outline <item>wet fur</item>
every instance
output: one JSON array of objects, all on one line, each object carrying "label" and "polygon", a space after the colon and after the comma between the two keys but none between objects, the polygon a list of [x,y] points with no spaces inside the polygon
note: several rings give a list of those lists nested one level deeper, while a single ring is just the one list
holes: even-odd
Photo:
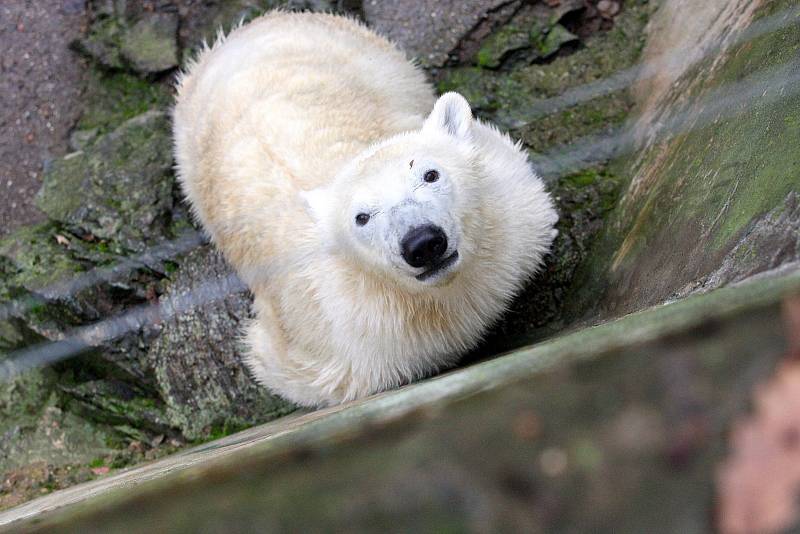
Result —
[{"label": "wet fur", "polygon": [[[423,75],[391,44],[353,20],[330,15],[273,12],[241,28],[202,52],[180,80],[174,118],[175,147],[179,180],[197,218],[255,295],[255,319],[247,326],[248,364],[256,378],[275,392],[299,404],[309,406],[330,405],[401,385],[452,365],[463,352],[474,347],[526,280],[537,270],[555,234],[556,213],[540,179],[536,177],[520,147],[488,125],[469,119],[458,135],[424,122],[436,100]],[[461,207],[455,215],[464,236],[464,261],[448,284],[424,286],[368,265],[345,245],[350,219],[340,216],[354,188],[370,186],[368,169],[407,163],[423,151],[433,151],[449,170]],[[301,192],[324,190],[333,204],[329,215],[315,216]],[[461,97],[446,95],[456,105]]]}]

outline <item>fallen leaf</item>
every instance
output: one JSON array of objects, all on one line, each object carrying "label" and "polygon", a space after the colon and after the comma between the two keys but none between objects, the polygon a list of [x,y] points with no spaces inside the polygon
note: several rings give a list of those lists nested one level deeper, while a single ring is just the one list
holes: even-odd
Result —
[{"label": "fallen leaf", "polygon": [[71,245],[69,239],[62,235],[56,233],[55,238],[56,240],[59,245],[67,246]]}]

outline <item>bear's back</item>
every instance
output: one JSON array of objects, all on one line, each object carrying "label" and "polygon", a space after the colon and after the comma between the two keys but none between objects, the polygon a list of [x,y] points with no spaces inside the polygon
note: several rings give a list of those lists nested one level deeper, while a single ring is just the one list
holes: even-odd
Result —
[{"label": "bear's back", "polygon": [[[421,73],[389,42],[353,20],[322,14],[276,12],[265,16],[235,31],[202,54],[180,83],[176,113],[177,143],[201,158],[212,146],[224,152],[246,135],[256,135],[292,169],[302,188],[316,187],[342,164],[372,143],[403,131],[418,128],[434,102],[433,92]],[[192,132],[181,132],[183,126],[191,128]]]},{"label": "bear's back", "polygon": [[292,202],[298,191],[312,189],[330,181],[343,165],[371,144],[398,133],[419,128],[434,102],[433,92],[423,75],[393,45],[354,20],[322,14],[274,12],[236,30],[201,53],[179,82],[174,127],[178,176],[197,216],[229,259],[239,267],[253,262],[244,257],[260,244],[259,255],[280,253],[264,234],[282,235],[281,224],[297,224],[298,215]]}]

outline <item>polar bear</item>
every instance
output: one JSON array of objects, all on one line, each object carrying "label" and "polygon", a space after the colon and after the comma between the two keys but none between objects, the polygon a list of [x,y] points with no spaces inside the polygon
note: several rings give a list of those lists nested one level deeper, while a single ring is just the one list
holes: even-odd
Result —
[{"label": "polar bear", "polygon": [[557,214],[540,178],[534,173],[522,147],[490,125],[474,119],[467,101],[454,92],[436,99],[424,76],[394,45],[354,20],[326,14],[273,12],[237,29],[202,52],[179,79],[174,114],[174,140],[179,181],[196,217],[254,294],[254,320],[246,327],[247,363],[255,378],[274,392],[298,404],[313,407],[337,404],[408,383],[454,364],[462,353],[475,346],[524,284],[537,271],[556,233]]}]

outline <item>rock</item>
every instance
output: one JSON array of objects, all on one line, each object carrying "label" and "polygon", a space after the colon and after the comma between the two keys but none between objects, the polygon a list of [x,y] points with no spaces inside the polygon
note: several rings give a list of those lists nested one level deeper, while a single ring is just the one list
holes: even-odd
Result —
[{"label": "rock", "polygon": [[172,172],[171,140],[168,117],[160,111],[151,111],[129,120],[112,132],[103,136],[84,151],[73,153],[55,162],[44,176],[44,182],[37,199],[38,206],[53,220],[60,222],[80,235],[88,233],[101,239],[113,239],[129,250],[141,250],[148,243],[165,234],[172,204],[173,177]]},{"label": "rock", "polygon": [[87,35],[73,43],[74,48],[79,52],[89,57],[106,69],[122,69],[126,66],[119,47],[126,29],[124,25],[116,17],[104,17],[93,22]]},{"label": "rock", "polygon": [[143,7],[128,6],[126,2],[91,2],[92,21],[87,36],[73,43],[76,49],[94,60],[104,68],[116,70],[130,70],[144,76],[154,75],[171,69],[179,65],[178,34],[179,14],[171,10],[148,10]]},{"label": "rock", "polygon": [[99,132],[97,128],[91,128],[89,129],[82,129],[71,132],[69,140],[69,148],[74,152],[82,151],[84,149],[96,138]]},{"label": "rock", "polygon": [[89,0],[88,6],[92,13],[97,18],[108,18],[124,14],[127,7],[127,0]]},{"label": "rock", "polygon": [[416,58],[424,67],[441,67],[446,63],[450,54],[467,34],[474,27],[491,11],[503,7],[507,2],[500,0],[482,0],[473,2],[426,0],[420,1],[404,0],[395,2],[376,2],[368,1],[364,3],[364,16],[369,25],[395,42],[412,57]]},{"label": "rock", "polygon": [[797,192],[791,191],[784,201],[764,216],[755,218],[743,232],[740,239],[720,262],[719,267],[704,278],[694,281],[676,295],[678,299],[700,291],[704,292],[746,279],[761,273],[779,269],[783,266],[800,266],[800,200]]},{"label": "rock", "polygon": [[75,259],[70,253],[68,248],[58,243],[56,237],[58,230],[52,223],[44,223],[39,225],[23,228],[0,240],[0,259],[2,259],[2,278],[0,286],[10,291],[9,298],[13,295],[18,297],[21,291],[37,292],[64,280],[69,280],[85,270],[85,265]]},{"label": "rock", "polygon": [[[137,76],[120,71],[107,71],[96,69],[90,69],[87,76],[87,85],[84,99],[92,104],[86,107],[76,127],[75,135],[80,135],[84,132],[96,131],[98,135],[104,134],[120,126],[123,122],[153,109],[165,109],[173,103],[173,96],[164,84],[154,84]],[[88,147],[87,143],[73,148],[77,151]]]},{"label": "rock", "polygon": [[556,53],[566,44],[578,41],[578,37],[558,23],[547,30],[545,34],[539,38],[536,44],[537,51],[540,57],[544,59],[548,58]]},{"label": "rock", "polygon": [[579,0],[571,0],[567,2],[560,2],[555,5],[545,5],[541,3],[525,5],[514,14],[510,21],[485,39],[476,56],[476,63],[483,68],[498,68],[512,56],[519,56],[528,63],[549,58],[565,45],[578,41],[578,37],[567,30],[559,22],[567,15],[583,8],[584,4]]},{"label": "rock", "polygon": [[359,16],[363,16],[363,2],[360,0],[287,0],[285,4],[285,8],[294,10],[348,14]]},{"label": "rock", "polygon": [[167,286],[162,302],[177,302],[183,299],[192,306],[163,321],[160,334],[151,346],[148,357],[154,367],[159,389],[167,407],[167,416],[171,424],[179,428],[188,439],[200,439],[274,419],[294,409],[289,403],[271,395],[251,378],[242,361],[241,329],[244,321],[249,317],[250,296],[221,257],[210,247],[204,247],[189,254],[183,259],[181,268]]},{"label": "rock", "polygon": [[45,408],[40,418],[36,419],[29,424],[19,424],[4,428],[0,440],[0,471],[3,472],[36,462],[46,462],[59,465],[80,464],[87,463],[99,456],[109,454],[113,451],[107,444],[109,435],[96,426],[68,412],[63,411],[53,403]]},{"label": "rock", "polygon": [[541,5],[537,4],[520,16],[516,16],[512,21],[493,34],[484,44],[478,52],[476,59],[478,66],[486,68],[499,68],[512,53],[524,50],[530,50],[524,57],[528,63],[538,60],[547,59],[560,50],[562,46],[578,41],[578,36],[572,33],[561,25],[554,22],[555,18],[550,10],[543,9]]},{"label": "rock", "polygon": [[601,0],[597,4],[596,8],[599,13],[602,17],[606,19],[610,19],[614,17],[619,13],[620,9],[619,3],[612,0]]},{"label": "rock", "polygon": [[[713,286],[737,281],[797,261],[797,196],[800,192],[800,154],[794,147],[800,145],[800,95],[794,80],[798,75],[795,49],[800,46],[800,31],[789,23],[774,31],[740,43],[730,37],[750,25],[759,12],[762,17],[781,8],[781,3],[757,10],[755,4],[739,0],[733,3],[705,4],[686,17],[678,2],[668,2],[651,23],[653,30],[645,55],[659,70],[638,83],[634,92],[639,113],[630,131],[634,141],[622,147],[615,166],[626,190],[595,243],[567,306],[575,313],[593,321],[625,314]],[[657,67],[665,51],[688,41],[697,44],[669,55],[669,68]],[[718,25],[706,22],[719,20],[727,10],[742,10],[739,17]],[[630,11],[626,8],[615,20],[620,21]]]},{"label": "rock", "polygon": [[60,384],[59,389],[71,397],[70,410],[89,420],[114,427],[127,435],[130,429],[136,429],[135,439],[147,432],[150,437],[172,432],[166,416],[163,403],[157,401],[128,384],[118,380],[104,379],[74,384]]},{"label": "rock", "polygon": [[486,68],[497,68],[501,66],[505,58],[514,52],[525,49],[530,47],[530,32],[512,25],[508,25],[496,32],[487,40],[479,51],[476,57],[476,62],[478,66]]},{"label": "rock", "polygon": [[29,373],[10,382],[0,384],[0,473],[36,462],[45,462],[63,465],[89,462],[94,458],[111,452],[107,442],[110,436],[102,429],[59,407],[58,398],[54,391],[55,375],[50,369],[44,369]]},{"label": "rock", "polygon": [[177,32],[179,21],[177,13],[166,13],[156,12],[145,15],[131,27],[125,31],[121,38],[120,49],[122,56],[131,66],[134,71],[144,75],[155,74],[169,70],[178,66],[179,62],[177,40]]},{"label": "rock", "polygon": [[[56,238],[66,231],[57,229],[51,222],[35,227],[21,229],[0,241],[0,301],[0,351],[10,352],[44,342],[62,339],[76,328],[112,317],[146,301],[148,288],[157,280],[153,269],[159,269],[159,262],[150,260],[124,263],[122,259],[104,250],[103,244],[92,245],[73,236],[68,246],[59,244]],[[131,330],[116,339],[107,340],[94,350],[58,365],[61,372],[79,373],[85,381],[99,376],[128,381],[153,396],[152,374],[146,363],[143,348],[152,329]],[[100,263],[115,265],[87,272],[89,262],[85,258]]]}]

